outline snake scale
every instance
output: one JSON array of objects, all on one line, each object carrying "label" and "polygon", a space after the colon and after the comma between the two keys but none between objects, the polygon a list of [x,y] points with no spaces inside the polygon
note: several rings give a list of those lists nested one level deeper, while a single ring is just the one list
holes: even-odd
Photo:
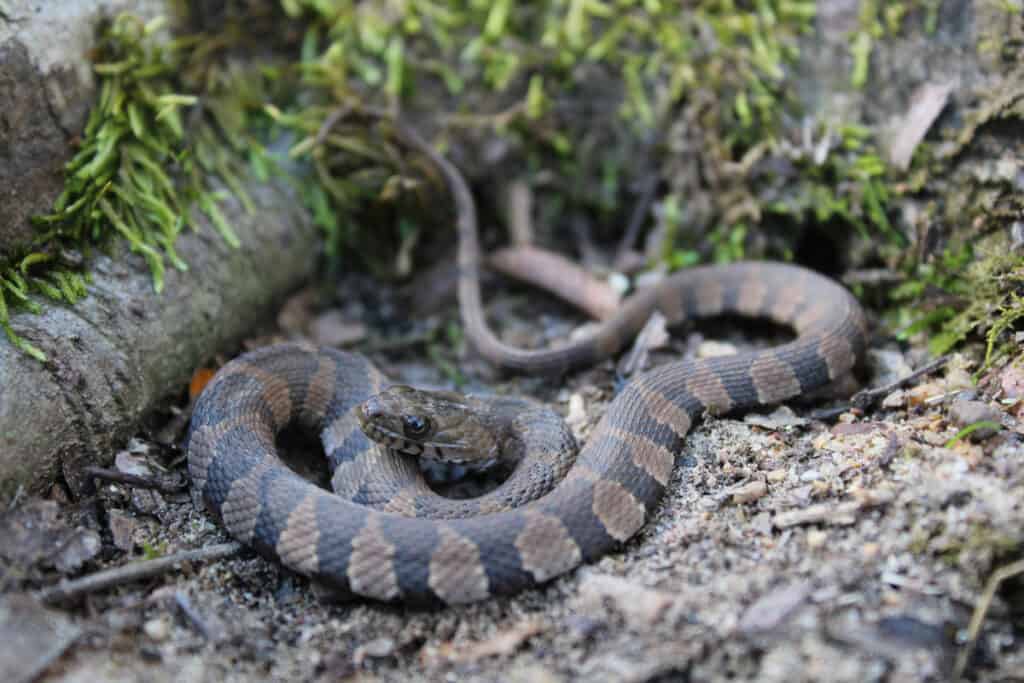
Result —
[{"label": "snake scale", "polygon": [[[430,510],[440,498],[428,490],[408,457],[376,448],[360,428],[360,404],[387,386],[381,375],[363,356],[296,344],[277,345],[247,353],[224,365],[197,400],[187,439],[189,469],[197,505],[204,506],[237,538],[266,556],[337,591],[385,601],[463,603],[515,592],[544,582],[607,553],[639,531],[663,495],[687,429],[700,417],[786,400],[826,384],[850,371],[866,345],[866,321],[856,300],[839,284],[801,267],[769,262],[752,262],[685,269],[634,295],[593,336],[564,347],[528,351],[505,346],[490,330],[484,317],[479,284],[480,257],[473,200],[459,172],[413,132],[395,123],[399,136],[438,167],[454,200],[459,241],[459,303],[468,340],[489,360],[520,371],[554,373],[588,364],[621,350],[656,308],[671,322],[726,313],[768,319],[796,330],[794,340],[767,350],[730,356],[672,362],[636,376],[620,390],[572,464],[552,464],[519,476],[528,480],[567,469],[553,490],[516,508],[506,510],[498,491],[482,502],[442,502],[460,509],[450,514]],[[276,455],[275,435],[291,422],[318,433],[333,471],[334,494],[318,487],[291,471]],[[543,443],[558,431],[542,416],[511,402],[501,408],[541,450],[562,451],[566,443]]]}]

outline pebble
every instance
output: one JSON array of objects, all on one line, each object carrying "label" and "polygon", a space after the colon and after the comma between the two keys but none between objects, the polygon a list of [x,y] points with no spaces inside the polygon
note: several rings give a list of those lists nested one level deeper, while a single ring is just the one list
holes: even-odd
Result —
[{"label": "pebble", "polygon": [[732,501],[737,504],[746,504],[757,500],[767,494],[767,484],[762,480],[757,480],[746,483],[732,490]]},{"label": "pebble", "polygon": [[[964,428],[982,421],[988,421],[1000,424],[1001,412],[982,401],[964,400],[959,399],[952,402],[949,408],[949,419],[960,428]],[[981,441],[994,435],[999,430],[987,426],[976,429],[967,436],[974,441]]]},{"label": "pebble", "polygon": [[808,547],[812,549],[818,549],[824,546],[828,539],[828,534],[821,530],[813,529],[808,532],[806,538]]},{"label": "pebble", "polygon": [[881,405],[886,409],[897,409],[905,407],[907,402],[906,392],[901,389],[891,393],[884,398]]},{"label": "pebble", "polygon": [[161,642],[167,639],[170,634],[170,625],[167,619],[161,616],[147,620],[143,626],[143,630],[147,637],[156,642]]},{"label": "pebble", "polygon": [[732,344],[710,340],[701,343],[697,349],[696,354],[698,358],[709,358],[734,355],[737,353],[737,348]]}]

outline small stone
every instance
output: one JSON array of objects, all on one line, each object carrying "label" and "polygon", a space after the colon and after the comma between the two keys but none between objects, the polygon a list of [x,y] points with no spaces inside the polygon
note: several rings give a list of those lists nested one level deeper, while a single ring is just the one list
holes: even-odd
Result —
[{"label": "small stone", "polygon": [[757,500],[766,495],[768,490],[765,481],[761,480],[755,480],[742,485],[732,490],[732,501],[737,504],[746,504]]},{"label": "small stone", "polygon": [[813,469],[803,472],[800,476],[800,481],[805,483],[817,481],[821,480],[822,478],[820,471]]},{"label": "small stone", "polygon": [[564,680],[555,673],[540,664],[518,664],[507,673],[507,678],[501,677],[511,683],[560,683]]},{"label": "small stone", "polygon": [[788,476],[788,470],[781,468],[780,468],[769,471],[766,475],[767,480],[772,483],[777,483],[785,481]]},{"label": "small stone", "polygon": [[161,642],[167,639],[170,634],[170,623],[166,617],[161,616],[146,621],[143,626],[143,630],[147,637],[156,642]]},{"label": "small stone", "polygon": [[828,535],[825,531],[814,529],[808,531],[806,538],[808,547],[812,549],[818,549],[823,547],[826,543],[828,539]]},{"label": "small stone", "polygon": [[[958,427],[963,428],[982,422],[992,422],[998,425],[1001,419],[1000,411],[981,401],[963,400],[958,399],[952,402],[949,408],[949,417]],[[988,426],[983,426],[971,432],[968,437],[974,441],[981,441],[994,435],[999,429]]]},{"label": "small stone", "polygon": [[877,543],[870,542],[863,545],[861,549],[861,555],[866,560],[873,560],[878,557],[880,550],[880,545]]},{"label": "small stone", "polygon": [[381,637],[370,641],[358,647],[355,652],[354,659],[358,665],[366,659],[379,659],[388,657],[394,654],[397,648],[394,640],[386,637]]},{"label": "small stone", "polygon": [[881,405],[886,409],[899,409],[905,407],[907,402],[906,392],[901,389],[891,393],[884,398]]},{"label": "small stone", "polygon": [[704,358],[709,358],[734,355],[738,352],[734,345],[724,342],[709,340],[701,343],[698,347],[696,353],[697,357]]}]

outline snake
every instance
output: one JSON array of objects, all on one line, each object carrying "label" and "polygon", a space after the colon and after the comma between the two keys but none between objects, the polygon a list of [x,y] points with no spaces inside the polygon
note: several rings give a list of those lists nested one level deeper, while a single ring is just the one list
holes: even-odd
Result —
[{"label": "snake", "polygon": [[[439,172],[452,198],[458,239],[458,299],[466,338],[485,359],[517,372],[556,376],[615,354],[629,343],[655,310],[672,323],[727,314],[768,320],[794,330],[793,339],[773,347],[731,355],[674,360],[634,376],[619,389],[581,448],[555,411],[515,397],[469,397],[392,385],[363,355],[301,343],[278,344],[247,352],[225,364],[197,397],[186,440],[194,503],[217,519],[231,535],[264,556],[338,594],[387,602],[456,604],[474,602],[538,586],[616,550],[639,533],[662,500],[688,430],[699,419],[781,402],[808,393],[850,373],[867,345],[866,317],[854,296],[839,283],[804,267],[780,262],[754,261],[684,268],[633,294],[591,336],[550,348],[522,349],[504,344],[486,322],[479,282],[481,259],[474,202],[467,184],[455,166],[410,128],[392,120],[396,134]],[[504,450],[518,451],[510,479],[479,499],[453,500],[434,493],[424,481],[414,455],[453,462],[502,460]],[[289,424],[318,435],[331,472],[331,492],[296,473],[278,456],[276,438]]]}]

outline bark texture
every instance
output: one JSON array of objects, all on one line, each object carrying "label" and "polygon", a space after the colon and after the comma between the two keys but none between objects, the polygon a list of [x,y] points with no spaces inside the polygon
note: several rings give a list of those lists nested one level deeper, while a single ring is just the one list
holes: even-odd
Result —
[{"label": "bark texture", "polygon": [[9,498],[21,484],[35,489],[50,481],[61,465],[71,488],[77,488],[76,473],[81,465],[110,459],[113,450],[131,434],[141,419],[172,392],[181,391],[196,366],[234,342],[273,311],[285,295],[311,274],[316,263],[317,233],[293,192],[282,183],[249,187],[258,211],[249,215],[236,204],[225,207],[243,245],[236,250],[227,246],[210,225],[179,240],[179,253],[191,267],[186,274],[169,269],[163,294],[155,294],[150,274],[142,259],[120,248],[93,261],[90,296],[70,307],[48,304],[41,315],[23,314],[13,318],[16,331],[48,354],[49,360],[43,365],[4,342],[0,347],[0,500]]}]

